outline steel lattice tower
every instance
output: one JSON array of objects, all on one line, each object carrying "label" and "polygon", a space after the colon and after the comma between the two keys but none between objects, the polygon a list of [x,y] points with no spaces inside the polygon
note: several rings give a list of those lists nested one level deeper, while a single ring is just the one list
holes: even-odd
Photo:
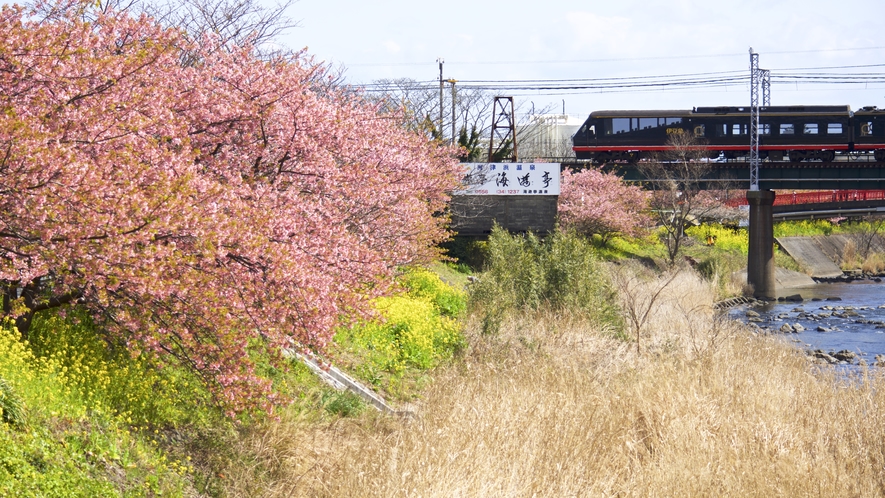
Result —
[{"label": "steel lattice tower", "polygon": [[760,163],[759,154],[759,80],[760,72],[758,64],[759,56],[750,47],[750,92],[751,96],[750,113],[750,183],[749,191],[759,191],[759,165]]},{"label": "steel lattice tower", "polygon": [[765,69],[761,69],[761,78],[762,100],[762,106],[767,107],[771,105],[770,100],[770,70]]},{"label": "steel lattice tower", "polygon": [[516,122],[515,118],[513,97],[505,97],[495,96],[493,106],[491,136],[489,144],[489,149],[488,162],[493,162],[493,157],[506,148],[508,139],[510,140],[511,152],[510,157],[501,159],[508,159],[514,162],[518,162],[516,131]]}]

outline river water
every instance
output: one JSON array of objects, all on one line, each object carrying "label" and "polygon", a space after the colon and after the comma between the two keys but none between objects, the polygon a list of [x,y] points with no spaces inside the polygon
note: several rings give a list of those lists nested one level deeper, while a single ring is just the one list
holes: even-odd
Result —
[{"label": "river water", "polygon": [[871,365],[876,362],[875,355],[885,355],[885,283],[878,283],[868,280],[859,280],[854,282],[831,283],[820,283],[813,287],[794,290],[803,297],[803,302],[775,302],[759,307],[749,307],[745,305],[731,309],[728,315],[746,322],[750,321],[754,312],[759,314],[755,322],[758,327],[779,333],[784,324],[805,330],[793,333],[782,333],[783,338],[806,350],[819,349],[829,353],[847,350],[854,353]]}]

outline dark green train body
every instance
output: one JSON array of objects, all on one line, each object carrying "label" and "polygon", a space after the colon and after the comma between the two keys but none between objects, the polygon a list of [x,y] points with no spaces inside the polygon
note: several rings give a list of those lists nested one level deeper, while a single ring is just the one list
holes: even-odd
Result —
[{"label": "dark green train body", "polygon": [[[601,162],[624,160],[633,161],[672,149],[670,137],[674,134],[690,134],[708,149],[711,157],[737,158],[750,155],[750,107],[700,107],[689,110],[618,110],[593,112],[573,138],[573,148],[578,159],[589,159]],[[849,106],[769,106],[760,108],[759,117],[760,157],[772,161],[788,160],[794,162],[810,160],[833,161],[837,156],[851,153],[872,154],[876,161],[885,162],[885,111],[870,106],[853,113]]]}]

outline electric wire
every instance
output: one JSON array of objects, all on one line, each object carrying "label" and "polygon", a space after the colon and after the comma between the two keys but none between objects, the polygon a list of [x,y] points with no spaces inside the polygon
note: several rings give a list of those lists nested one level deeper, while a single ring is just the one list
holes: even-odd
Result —
[{"label": "electric wire", "polygon": [[[746,71],[718,71],[693,73],[591,78],[531,79],[498,80],[488,79],[455,81],[458,89],[479,91],[542,92],[546,95],[561,94],[587,93],[648,90],[659,91],[678,89],[716,89],[749,84],[750,78]],[[885,67],[885,64],[866,64],[862,65],[829,66],[812,68],[787,68],[770,70],[770,84],[779,86],[805,84],[829,85],[841,87],[848,85],[867,85],[885,82],[885,72],[865,72],[831,71],[835,69],[843,70]],[[439,80],[383,80],[356,86],[368,93],[392,93],[410,91],[436,91],[439,87]]]},{"label": "electric wire", "polygon": [[[494,65],[557,64],[572,64],[606,62],[622,62],[656,60],[675,60],[732,57],[747,57],[747,52],[728,53],[658,56],[610,58],[558,60],[517,60],[485,61],[464,61],[450,60],[445,63],[460,65]],[[772,51],[766,51],[765,54],[780,55],[835,52],[858,51],[883,50],[885,46],[870,46],[870,47],[800,50]],[[437,62],[406,62],[394,63],[376,62],[347,64],[353,67],[385,67],[408,66],[435,66]]]}]

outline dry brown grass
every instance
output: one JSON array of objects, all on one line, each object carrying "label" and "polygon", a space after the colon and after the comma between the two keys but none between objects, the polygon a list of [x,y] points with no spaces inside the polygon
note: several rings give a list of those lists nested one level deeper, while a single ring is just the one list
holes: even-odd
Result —
[{"label": "dry brown grass", "polygon": [[879,253],[872,253],[863,261],[861,268],[864,273],[873,274],[877,274],[885,270],[885,254]]},{"label": "dry brown grass", "polygon": [[856,243],[853,239],[848,239],[844,246],[842,253],[842,260],[840,266],[841,269],[845,270],[849,270],[857,268],[860,266],[860,261]]},{"label": "dry brown grass", "polygon": [[[243,449],[266,474],[244,467],[230,472],[232,496],[419,496],[423,497],[550,496],[873,496],[885,493],[885,388],[881,376],[872,370],[849,385],[828,370],[818,370],[798,351],[776,338],[754,336],[737,324],[717,319],[711,310],[713,288],[688,273],[673,280],[664,298],[657,301],[643,330],[643,350],[640,356],[632,344],[613,338],[567,316],[534,316],[509,320],[495,338],[471,333],[471,346],[461,360],[437,372],[414,417],[401,419],[371,414],[359,419],[317,423],[291,418],[246,438]],[[645,287],[652,293],[660,281]]]}]

